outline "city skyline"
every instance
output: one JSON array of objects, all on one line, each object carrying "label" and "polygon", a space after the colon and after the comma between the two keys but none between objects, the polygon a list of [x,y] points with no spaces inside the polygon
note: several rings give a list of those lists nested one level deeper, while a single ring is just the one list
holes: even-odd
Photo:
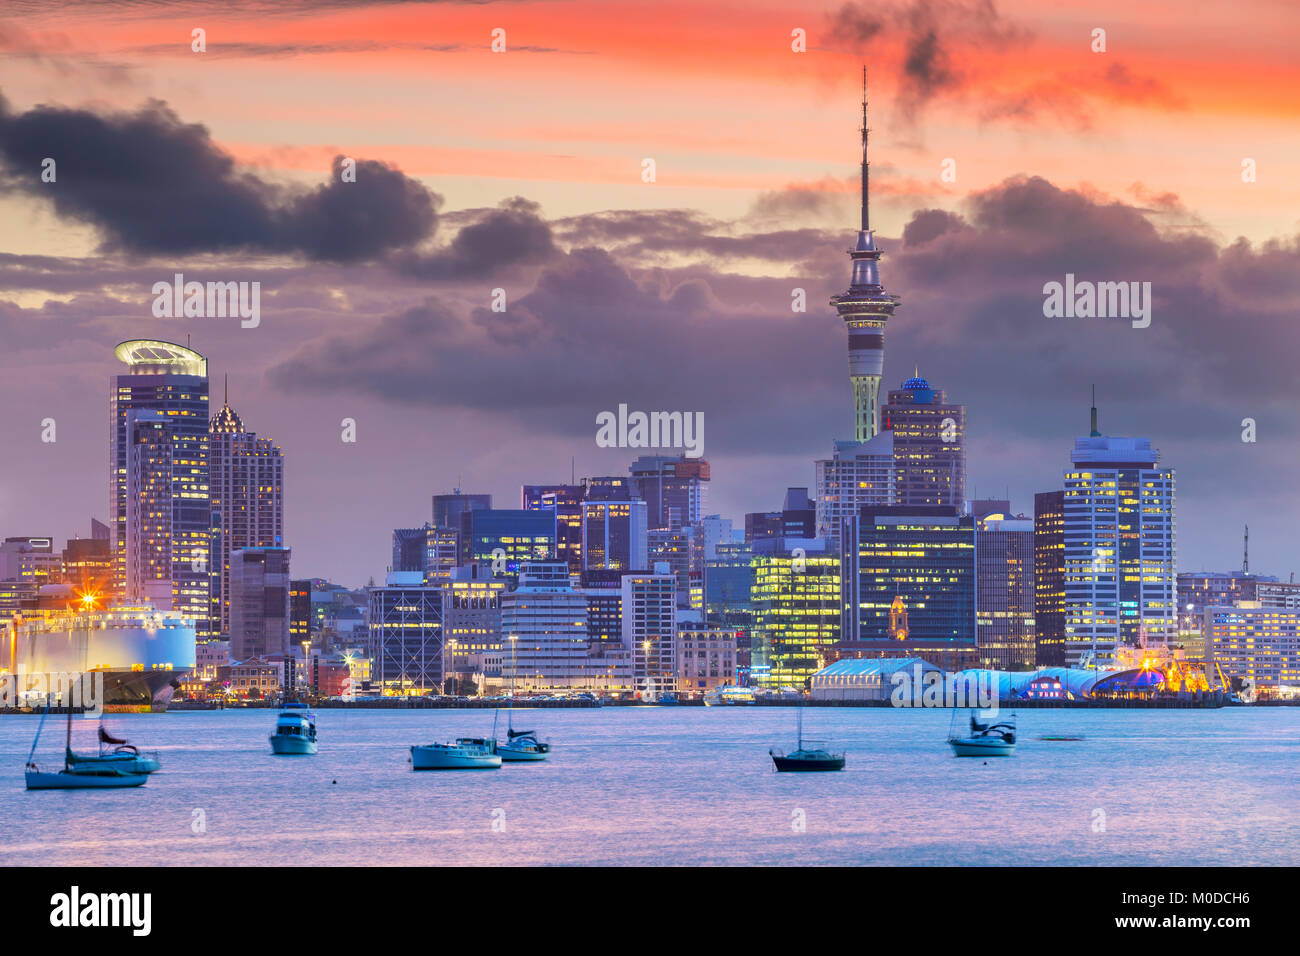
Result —
[{"label": "city skyline", "polygon": [[[1074,439],[1087,434],[1088,386],[1095,382],[1108,435],[1149,437],[1179,474],[1179,570],[1236,568],[1242,524],[1255,525],[1254,566],[1285,579],[1293,569],[1286,546],[1300,520],[1300,506],[1273,491],[1300,434],[1289,412],[1297,386],[1286,359],[1298,257],[1282,165],[1247,142],[1221,165],[1219,186],[1192,188],[1145,165],[1136,186],[1120,185],[1112,167],[1142,143],[1130,133],[1135,115],[1211,117],[1222,105],[1193,99],[1199,82],[1154,63],[1149,80],[1184,98],[1179,109],[1130,98],[1114,117],[1102,110],[1079,156],[1064,165],[998,148],[956,153],[957,180],[944,183],[936,144],[957,127],[941,97],[911,117],[931,147],[907,146],[898,125],[912,102],[893,65],[909,39],[886,31],[861,50],[809,51],[799,78],[828,185],[797,186],[808,163],[751,150],[771,184],[729,168],[730,194],[749,189],[744,205],[716,205],[720,185],[675,186],[672,149],[659,158],[659,182],[641,183],[639,163],[654,143],[627,147],[628,185],[599,190],[585,210],[557,197],[544,170],[522,180],[437,174],[396,146],[358,149],[359,189],[386,187],[389,232],[335,248],[301,228],[309,213],[332,227],[349,221],[326,163],[301,170],[316,202],[284,207],[271,185],[286,166],[249,166],[266,188],[245,192],[224,158],[247,159],[249,138],[230,135],[229,118],[183,89],[144,115],[138,83],[88,101],[80,77],[35,89],[45,67],[29,63],[6,81],[0,159],[11,180],[32,168],[33,129],[103,130],[105,155],[128,167],[147,153],[212,160],[203,179],[177,171],[160,192],[171,200],[211,193],[242,201],[233,246],[200,207],[182,204],[166,234],[99,202],[68,160],[44,195],[24,181],[0,200],[5,214],[35,226],[0,246],[0,324],[5,338],[4,393],[21,412],[7,417],[2,437],[15,454],[0,487],[3,533],[73,537],[102,513],[102,392],[114,344],[133,337],[189,341],[230,384],[231,401],[254,432],[273,437],[286,455],[284,542],[294,548],[295,577],[321,577],[354,586],[383,577],[393,528],[423,524],[429,496],[459,487],[512,503],[522,486],[625,472],[642,450],[597,448],[595,416],[618,406],[703,412],[713,474],[707,511],[733,518],[771,508],[785,487],[815,486],[814,465],[834,440],[853,436],[852,394],[845,379],[843,325],[826,302],[844,289],[844,254],[854,235],[859,53],[872,56],[871,120],[887,288],[907,302],[890,324],[882,388],[896,389],[917,370],[968,408],[966,497],[1009,497],[1014,512],[1033,514],[1033,494],[1057,488]],[[1093,281],[1152,281],[1155,313],[1149,329],[1113,319],[1047,319],[1041,287],[1074,275]],[[262,320],[255,329],[226,318],[154,319],[152,286],[181,272],[201,281],[262,281]],[[1276,130],[1271,92],[1230,80],[1261,140]],[[1006,4],[1003,19],[1059,43],[1064,25]],[[283,62],[221,49],[214,29],[211,50],[234,75]],[[133,75],[176,73],[176,54],[137,52]],[[1134,64],[1112,34],[1110,53],[1091,54],[1078,28],[1079,63]],[[955,20],[949,48],[974,70],[981,62]],[[1229,206],[1248,216],[1247,242],[1232,241]],[[300,220],[266,228],[267,211],[299,208]],[[1240,156],[1259,157],[1259,181],[1241,180]],[[430,122],[414,138],[437,143],[441,128],[425,103]],[[357,421],[357,443],[339,441],[341,419]],[[546,75],[580,76],[584,67],[568,59]],[[738,96],[731,109],[758,116],[760,101]],[[792,289],[804,289],[808,311],[791,312]],[[507,291],[507,311],[490,311],[494,288]],[[1258,442],[1241,441],[1245,418],[1258,423]],[[57,422],[57,441],[41,442],[43,419]],[[967,178],[968,163],[1001,168]],[[158,24],[143,18],[139,35],[156,35]],[[711,137],[690,124],[681,136]]]}]

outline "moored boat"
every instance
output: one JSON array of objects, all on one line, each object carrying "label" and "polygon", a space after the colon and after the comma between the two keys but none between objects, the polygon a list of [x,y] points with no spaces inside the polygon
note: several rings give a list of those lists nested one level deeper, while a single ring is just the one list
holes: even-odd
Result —
[{"label": "moored boat", "polygon": [[287,702],[278,716],[274,732],[269,738],[273,753],[279,755],[315,755],[318,749],[317,732],[315,721],[315,715],[308,712],[304,703]]},{"label": "moored boat", "polygon": [[[968,735],[959,737],[950,726],[948,741],[957,757],[1011,756],[1014,752],[1016,743],[1015,714],[997,723],[985,723],[978,720],[973,711],[970,715],[970,730]],[[954,722],[957,715],[954,711]]]},{"label": "moored boat", "polygon": [[[98,730],[100,748],[98,754],[79,754],[69,749],[66,759],[68,765],[79,770],[89,771],[95,768],[110,768],[128,773],[151,774],[161,769],[161,763],[157,751],[143,752],[123,738],[117,738],[108,733],[101,718]],[[106,750],[110,746],[115,749]]]},{"label": "moored boat", "polygon": [[532,762],[546,760],[550,749],[549,744],[539,740],[535,732],[508,728],[506,742],[497,744],[496,751],[504,762]]},{"label": "moored boat", "polygon": [[735,706],[753,704],[756,700],[753,688],[732,686],[720,686],[709,690],[703,696],[704,706]]},{"label": "moored boat", "polygon": [[65,762],[62,770],[56,771],[42,770],[34,761],[35,753],[49,708],[47,701],[25,768],[25,782],[27,790],[119,788],[142,786],[147,780],[149,775],[130,771],[121,766],[90,764],[78,765],[72,762],[71,735],[72,711],[68,707],[65,749]]},{"label": "moored boat", "polygon": [[817,741],[805,741],[802,733],[803,707],[798,708],[797,746],[795,750],[785,753],[768,750],[777,772],[798,771],[841,771],[845,765],[845,752],[835,751],[824,745],[819,746]]},{"label": "moored boat", "polygon": [[496,741],[481,738],[459,738],[453,743],[439,743],[411,746],[410,751],[413,770],[467,769],[495,769],[501,766],[502,758],[496,751]]}]

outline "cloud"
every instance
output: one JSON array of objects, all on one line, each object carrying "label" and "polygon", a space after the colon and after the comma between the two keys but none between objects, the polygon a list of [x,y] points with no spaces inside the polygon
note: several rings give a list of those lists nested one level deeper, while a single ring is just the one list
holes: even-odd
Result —
[{"label": "cloud", "polygon": [[[41,106],[17,114],[0,98],[0,157],[3,188],[48,200],[60,216],[94,225],[103,236],[103,250],[150,255],[232,251],[296,254],[315,259],[345,262],[367,259],[420,242],[434,231],[441,198],[385,163],[363,160],[356,162],[356,182],[342,182],[339,176],[341,158],[336,158],[331,181],[312,190],[289,191],[239,170],[231,157],[214,143],[204,125],[184,123],[164,102],[151,101],[136,112],[102,115],[86,110]],[[58,177],[54,183],[41,182],[42,162],[54,158]]]},{"label": "cloud", "polygon": [[555,243],[551,226],[540,216],[540,205],[518,197],[501,202],[497,209],[470,214],[478,218],[461,228],[448,246],[431,252],[410,252],[393,256],[390,264],[402,274],[428,279],[466,279],[498,274],[514,266],[538,264],[554,259],[561,252]]}]

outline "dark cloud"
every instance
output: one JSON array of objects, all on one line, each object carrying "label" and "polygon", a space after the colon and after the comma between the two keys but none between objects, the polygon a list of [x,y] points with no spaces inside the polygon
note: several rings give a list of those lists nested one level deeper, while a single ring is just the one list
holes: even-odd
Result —
[{"label": "dark cloud", "polygon": [[[213,143],[205,126],[185,123],[162,102],[152,101],[135,113],[99,115],[91,111],[42,106],[16,114],[0,99],[0,157],[3,188],[50,201],[60,216],[94,225],[102,233],[104,250],[151,255],[245,250],[255,252],[296,254],[329,261],[358,261],[418,243],[434,231],[440,198],[387,164],[364,160],[356,162],[356,182],[341,182],[338,158],[331,181],[310,191],[287,191],[239,170],[230,156]],[[48,156],[56,161],[57,182],[41,182],[42,161]]]},{"label": "dark cloud", "polygon": [[478,219],[461,228],[448,246],[431,252],[413,252],[396,255],[390,260],[394,268],[406,275],[432,279],[471,279],[500,273],[514,266],[540,264],[555,258],[560,252],[555,243],[551,227],[540,215],[540,205],[518,197],[502,202],[498,209],[475,213]]}]

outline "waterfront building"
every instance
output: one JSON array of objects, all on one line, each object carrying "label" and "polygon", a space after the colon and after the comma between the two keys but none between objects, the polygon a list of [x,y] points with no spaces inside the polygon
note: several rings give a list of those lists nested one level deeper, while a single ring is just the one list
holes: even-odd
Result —
[{"label": "waterfront building", "polygon": [[[162,609],[174,609],[194,618],[198,639],[211,638],[209,569],[210,559],[209,418],[207,360],[193,349],[160,340],[128,340],[115,347],[115,356],[128,367],[125,373],[113,377],[110,390],[109,479],[109,522],[112,532],[114,563],[114,593],[141,599],[163,599]],[[142,556],[156,547],[165,549],[170,560],[153,562],[153,572],[178,575],[167,579],[174,594],[164,594],[163,585],[150,585],[149,594],[127,591],[129,554],[141,573]],[[151,446],[160,457],[150,461],[149,450],[134,447],[143,419],[129,420],[130,412],[156,411],[160,427],[165,423],[166,440]],[[166,532],[151,520],[147,530],[131,524],[128,513],[133,479],[138,493],[146,484],[157,498],[135,512],[143,520],[167,510]],[[137,573],[135,586],[142,587],[147,576]],[[147,540],[165,532],[168,540]]]},{"label": "waterfront building", "polygon": [[1097,429],[1095,404],[1090,437],[1075,440],[1071,470],[1064,473],[1065,605],[1065,652],[1068,665],[1111,666],[1118,648],[1169,647],[1177,641],[1176,594],[1175,470],[1158,467],[1158,453],[1147,438],[1103,437]]},{"label": "waterfront building", "polygon": [[736,655],[739,632],[696,622],[679,622],[676,637],[676,659],[677,693],[686,696],[700,696],[716,687],[737,685]]},{"label": "waterfront building", "polygon": [[444,681],[442,620],[443,592],[441,588],[424,586],[422,573],[414,572],[389,572],[385,585],[367,588],[368,655],[371,661],[371,682],[383,696],[415,696],[440,692]]},{"label": "waterfront building", "polygon": [[590,666],[588,651],[587,597],[573,586],[567,563],[555,561],[534,561],[520,565],[518,587],[500,596],[503,679],[519,693],[542,692],[568,692],[597,689],[600,685],[600,674]]},{"label": "waterfront building", "polygon": [[263,658],[290,653],[290,548],[244,548],[231,552],[230,597],[231,619],[229,633],[232,659]]},{"label": "waterfront building", "polygon": [[977,519],[976,540],[977,584],[976,609],[976,638],[980,667],[1002,670],[1026,670],[1034,667],[1036,658],[1034,555],[1034,523],[1032,519],[1008,516],[999,511]]},{"label": "waterfront building", "polygon": [[894,485],[894,503],[903,506],[949,506],[963,511],[965,504],[965,433],[966,423],[965,406],[947,403],[944,390],[932,387],[923,377],[916,376],[905,381],[901,389],[889,391],[881,428],[891,432],[895,472]]},{"label": "waterfront building", "polygon": [[826,551],[826,542],[818,539],[777,538],[753,542],[751,603],[752,615],[750,678],[753,685],[773,689],[785,688],[804,689],[807,679],[830,659],[832,647],[840,640],[840,557]]},{"label": "waterfront building", "polygon": [[484,690],[488,682],[499,683],[502,678],[502,618],[501,599],[508,584],[504,578],[492,577],[481,564],[458,568],[452,579],[442,586],[443,600],[444,674],[469,677]]},{"label": "waterfront building", "polygon": [[313,630],[314,619],[312,611],[312,583],[310,579],[290,580],[289,590],[290,612],[289,634],[290,646],[301,646],[305,643],[311,643],[316,635]]},{"label": "waterfront building", "polygon": [[252,699],[263,699],[276,696],[280,692],[283,678],[282,662],[273,662],[260,659],[251,659],[222,665],[217,668],[217,680],[237,696]]},{"label": "waterfront building", "polygon": [[676,578],[665,563],[659,562],[651,573],[627,574],[622,577],[622,627],[623,643],[631,661],[631,680],[638,694],[654,698],[675,691],[677,683],[675,674],[677,625]]},{"label": "waterfront building", "polygon": [[1036,664],[1041,667],[1065,667],[1065,540],[1064,491],[1035,493],[1034,542],[1034,601]]},{"label": "waterfront building", "polygon": [[622,581],[621,574],[616,578],[586,583],[579,589],[585,598],[587,611],[587,636],[588,666],[598,679],[596,687],[604,692],[621,693],[632,691],[630,653],[623,643],[622,624]]},{"label": "waterfront building", "polygon": [[230,407],[227,399],[209,424],[210,495],[213,573],[210,578],[213,632],[228,635],[231,621],[230,584],[232,552],[244,548],[274,548],[283,546],[284,496],[284,476],[282,451],[272,440],[261,438],[246,429],[241,419]]},{"label": "waterfront building", "polygon": [[924,686],[925,681],[942,679],[943,670],[917,657],[899,657],[895,658],[842,658],[817,671],[810,679],[810,696],[812,700],[883,704],[891,702],[895,689],[903,685],[905,678],[909,686],[916,685]]},{"label": "waterfront building", "polygon": [[879,431],[878,394],[883,368],[885,326],[899,303],[898,297],[886,293],[880,279],[879,262],[882,252],[877,246],[869,221],[869,179],[867,109],[864,68],[861,138],[862,145],[860,223],[855,246],[849,253],[852,263],[851,281],[847,291],[833,297],[830,302],[844,322],[848,333],[849,370],[854,399],[854,440],[865,443]]},{"label": "waterfront building", "polygon": [[1241,690],[1265,698],[1300,697],[1300,608],[1264,607],[1257,601],[1242,601],[1233,606],[1207,606],[1203,611],[1202,633],[1207,654]]},{"label": "waterfront building", "polygon": [[[906,507],[902,505],[863,509],[859,517],[842,521],[844,645],[838,649],[840,657],[921,657],[949,670],[972,665],[977,658],[976,599],[976,540],[974,519],[951,506]],[[906,627],[897,627],[901,612],[905,612]]]},{"label": "waterfront building", "polygon": [[703,514],[707,482],[711,479],[709,462],[701,458],[689,458],[684,456],[640,456],[629,468],[633,495],[647,503],[647,525],[649,529],[675,529],[696,524]]},{"label": "waterfront building", "polygon": [[850,441],[835,441],[831,459],[815,461],[816,476],[815,527],[817,536],[829,539],[833,552],[840,549],[839,533],[843,518],[857,516],[864,506],[887,506],[895,503],[895,469],[893,432],[886,429],[866,442]]},{"label": "waterfront building", "polygon": [[195,650],[195,667],[191,676],[198,681],[205,683],[217,680],[219,668],[231,662],[229,641],[218,639],[196,644]]}]

